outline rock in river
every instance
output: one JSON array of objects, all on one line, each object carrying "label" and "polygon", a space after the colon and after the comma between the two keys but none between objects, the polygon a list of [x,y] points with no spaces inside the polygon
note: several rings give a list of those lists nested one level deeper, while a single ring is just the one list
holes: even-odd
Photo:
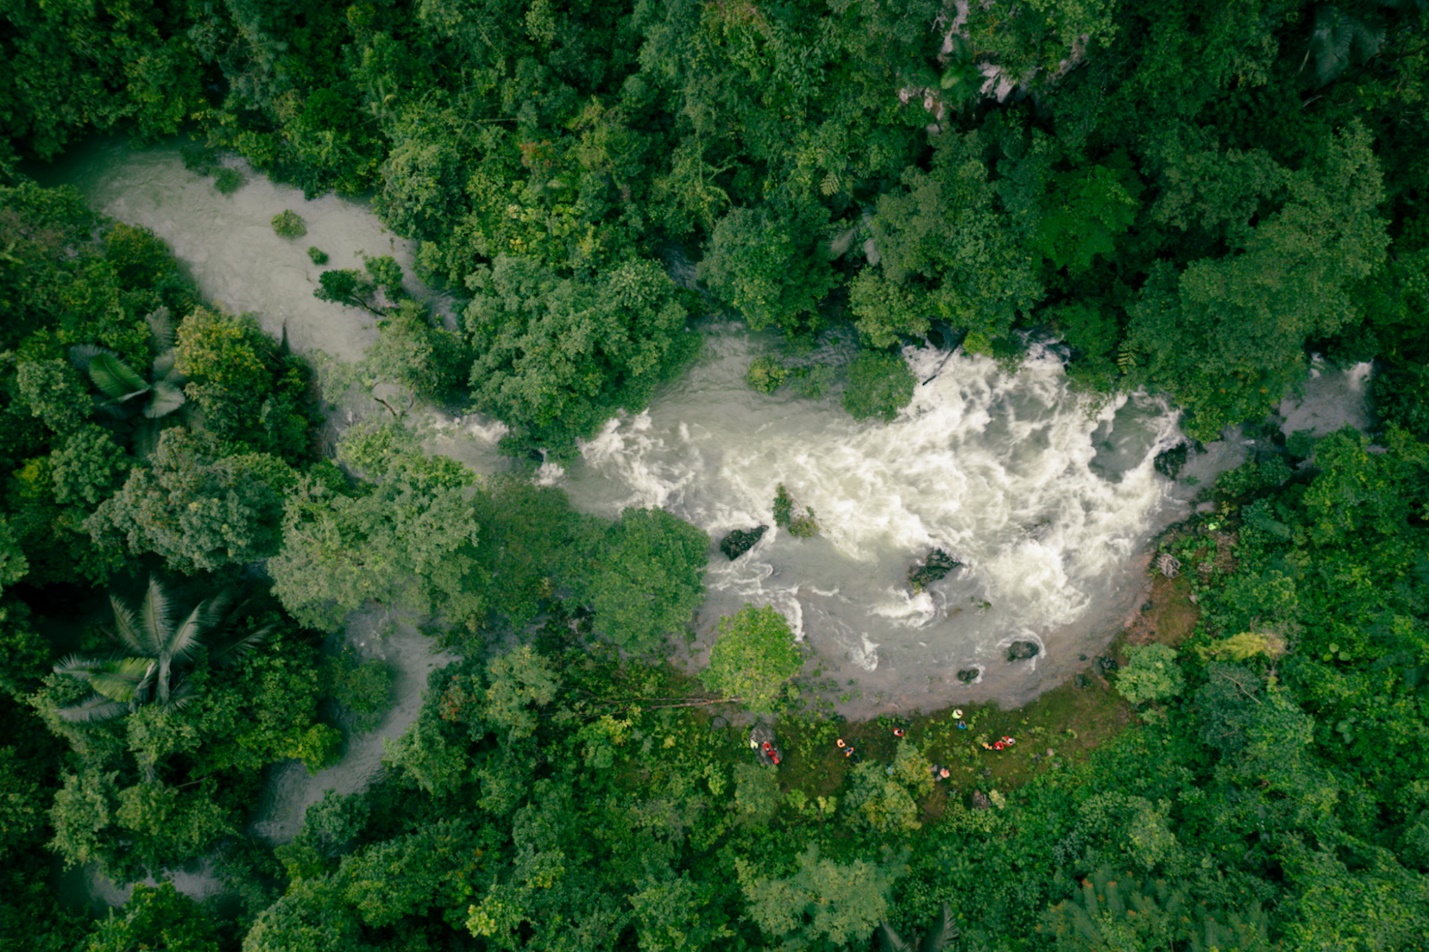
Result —
[{"label": "rock in river", "polygon": [[922,592],[927,585],[942,579],[963,564],[941,549],[933,549],[926,559],[911,566],[908,573],[908,580],[914,592]]},{"label": "rock in river", "polygon": [[1040,646],[1036,642],[1030,641],[1015,641],[1007,648],[1007,661],[1012,662],[1030,659],[1036,657],[1040,650]]},{"label": "rock in river", "polygon": [[719,544],[720,551],[731,561],[740,557],[757,543],[768,528],[766,525],[760,525],[752,529],[746,530],[736,529],[727,534]]}]

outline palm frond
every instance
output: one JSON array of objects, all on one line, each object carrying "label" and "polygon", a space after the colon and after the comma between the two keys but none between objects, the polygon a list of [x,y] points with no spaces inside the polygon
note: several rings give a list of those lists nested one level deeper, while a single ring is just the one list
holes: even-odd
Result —
[{"label": "palm frond", "polygon": [[101,354],[115,355],[113,351],[91,344],[73,345],[68,351],[71,363],[78,369],[82,371],[87,371],[93,358]]},{"label": "palm frond", "polygon": [[80,704],[58,709],[56,713],[63,720],[70,723],[93,723],[112,719],[123,715],[129,711],[129,705],[100,696],[95,695]]},{"label": "palm frond", "polygon": [[102,352],[91,357],[88,366],[88,373],[95,386],[113,400],[123,402],[147,392],[150,388],[143,378],[112,353]]},{"label": "palm frond", "polygon": [[151,656],[157,656],[170,650],[169,646],[174,635],[174,630],[168,597],[157,577],[151,576],[144,599],[140,608],[140,619],[144,630],[154,647]]},{"label": "palm frond", "polygon": [[203,635],[212,625],[213,612],[209,608],[214,599],[210,599],[199,603],[178,625],[168,643],[168,650],[173,656],[185,658],[191,657],[201,643]]},{"label": "palm frond", "polygon": [[215,648],[210,655],[210,663],[221,666],[231,664],[238,661],[264,641],[273,630],[273,626],[269,625],[258,629],[246,636],[231,641]]},{"label": "palm frond", "polygon": [[157,447],[162,428],[152,420],[146,418],[138,421],[135,430],[133,440],[133,452],[140,459],[146,459],[153,454]]},{"label": "palm frond", "polygon": [[110,594],[110,602],[115,621],[114,635],[117,641],[135,655],[147,655],[156,653],[157,647],[147,638],[147,632],[142,629],[132,609],[115,595]]},{"label": "palm frond", "polygon": [[886,921],[879,924],[875,933],[878,943],[879,952],[912,952],[911,946]]},{"label": "palm frond", "polygon": [[161,352],[171,350],[175,344],[175,328],[171,313],[166,306],[161,306],[144,318],[147,323],[158,347]]},{"label": "palm frond", "polygon": [[53,666],[54,673],[59,675],[72,677],[88,682],[90,672],[107,663],[110,659],[88,658],[72,654],[67,656]]},{"label": "palm frond", "polygon": [[1317,10],[1311,37],[1309,55],[1314,56],[1316,77],[1321,85],[1327,84],[1340,76],[1350,64],[1352,53],[1358,53],[1362,59],[1368,59],[1378,53],[1386,33],[1383,27],[1365,22],[1332,5],[1321,5]]},{"label": "palm frond", "polygon": [[176,352],[171,349],[158,355],[152,363],[150,376],[152,380],[166,379],[178,381],[181,377],[176,368]]},{"label": "palm frond", "polygon": [[156,669],[154,683],[156,688],[155,699],[161,707],[168,705],[170,698],[170,682],[172,670],[172,656],[166,653],[161,655],[155,663]]},{"label": "palm frond", "polygon": [[188,705],[193,699],[193,689],[191,684],[186,678],[180,677],[172,683],[169,698],[169,707],[176,709],[180,709]]},{"label": "palm frond", "polygon": [[941,906],[940,913],[931,924],[928,931],[924,934],[920,947],[920,952],[944,952],[951,941],[957,939],[960,934],[955,925],[952,911],[949,904],[945,901]]},{"label": "palm frond", "polygon": [[146,658],[128,658],[110,662],[91,671],[87,680],[96,693],[116,702],[128,703],[141,699],[154,674],[154,662]]},{"label": "palm frond", "polygon": [[166,379],[162,379],[155,382],[152,388],[152,396],[150,401],[143,411],[145,418],[154,419],[160,418],[172,413],[184,405],[187,398],[181,387]]},{"label": "palm frond", "polygon": [[229,590],[224,590],[204,601],[201,605],[204,609],[203,624],[208,628],[213,628],[221,622],[233,606],[235,599],[233,592]]}]

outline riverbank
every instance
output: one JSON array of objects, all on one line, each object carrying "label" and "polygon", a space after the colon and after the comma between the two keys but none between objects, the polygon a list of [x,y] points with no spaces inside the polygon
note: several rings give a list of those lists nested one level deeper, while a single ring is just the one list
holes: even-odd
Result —
[{"label": "riverbank", "polygon": [[[1143,573],[1145,598],[1098,654],[1079,661],[1072,675],[1021,704],[1003,705],[994,700],[955,700],[942,706],[913,709],[907,698],[876,711],[854,702],[834,703],[835,716],[800,719],[788,725],[781,740],[788,754],[779,774],[783,788],[831,797],[842,786],[853,763],[833,741],[840,738],[856,749],[858,759],[891,764],[899,743],[914,743],[932,763],[948,766],[951,776],[919,804],[924,821],[937,820],[952,802],[972,803],[973,794],[1012,790],[1043,774],[1074,766],[1139,721],[1137,711],[1114,690],[1115,671],[1127,661],[1127,648],[1155,642],[1175,646],[1190,636],[1201,615],[1186,578],[1168,579],[1153,570]],[[988,751],[981,746],[1007,735],[1018,742],[1000,751]],[[902,740],[893,734],[895,726],[905,731]]]}]

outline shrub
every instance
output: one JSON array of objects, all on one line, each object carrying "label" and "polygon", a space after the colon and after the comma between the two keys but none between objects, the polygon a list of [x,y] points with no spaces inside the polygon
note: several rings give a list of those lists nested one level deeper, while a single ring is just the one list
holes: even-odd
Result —
[{"label": "shrub", "polygon": [[339,656],[328,661],[323,670],[325,692],[339,705],[348,716],[351,727],[355,732],[367,731],[376,727],[389,706],[393,676],[392,670],[387,663],[379,659],[361,660],[350,647]]},{"label": "shrub", "polygon": [[306,232],[306,226],[302,217],[292,210],[284,210],[273,217],[271,222],[274,232],[280,237],[291,240],[304,236]]},{"label": "shrub", "polygon": [[856,420],[875,419],[888,423],[896,418],[898,411],[911,402],[916,380],[904,361],[898,356],[890,353],[866,351],[862,353],[850,364],[848,372],[849,382],[842,399],[843,406]]},{"label": "shrub", "polygon": [[1184,686],[1184,676],[1175,661],[1176,652],[1166,645],[1151,644],[1128,649],[1129,660],[1117,678],[1116,689],[1125,699],[1134,704],[1168,699],[1181,693]]},{"label": "shrub", "polygon": [[214,177],[215,188],[221,193],[226,195],[234,193],[245,184],[246,178],[239,170],[225,167],[218,170]]},{"label": "shrub", "polygon": [[775,359],[770,357],[758,357],[752,361],[745,375],[746,384],[762,393],[771,394],[778,390],[786,381],[789,375],[788,370]]},{"label": "shrub", "polygon": [[782,482],[776,488],[776,494],[773,506],[773,514],[776,525],[787,530],[792,535],[798,538],[809,538],[818,534],[819,528],[813,509],[800,506],[788,493]]}]

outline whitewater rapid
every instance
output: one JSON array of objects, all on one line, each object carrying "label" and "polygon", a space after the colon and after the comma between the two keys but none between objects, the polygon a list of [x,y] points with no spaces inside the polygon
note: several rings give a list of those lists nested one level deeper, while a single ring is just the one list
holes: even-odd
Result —
[{"label": "whitewater rapid", "polygon": [[[1049,631],[1125,608],[1116,590],[1149,535],[1185,512],[1184,501],[1153,465],[1156,454],[1181,442],[1176,412],[1160,400],[1126,395],[1097,403],[1071,391],[1056,349],[1036,344],[1018,368],[1007,370],[990,358],[929,347],[905,349],[904,356],[919,382],[912,402],[892,423],[854,422],[832,396],[812,401],[790,393],[761,395],[744,384],[744,372],[762,346],[739,326],[709,326],[702,361],[643,412],[614,420],[582,448],[580,460],[556,479],[582,509],[613,516],[628,505],[666,508],[706,530],[716,541],[732,529],[771,526],[753,550],[732,563],[715,551],[707,575],[706,626],[747,602],[777,606],[821,653],[868,673],[884,668],[923,672],[988,668],[1014,639],[1043,642]],[[779,482],[815,513],[823,532],[815,539],[799,540],[773,526],[772,501]],[[906,582],[909,565],[940,547],[965,566],[916,595]]]}]

